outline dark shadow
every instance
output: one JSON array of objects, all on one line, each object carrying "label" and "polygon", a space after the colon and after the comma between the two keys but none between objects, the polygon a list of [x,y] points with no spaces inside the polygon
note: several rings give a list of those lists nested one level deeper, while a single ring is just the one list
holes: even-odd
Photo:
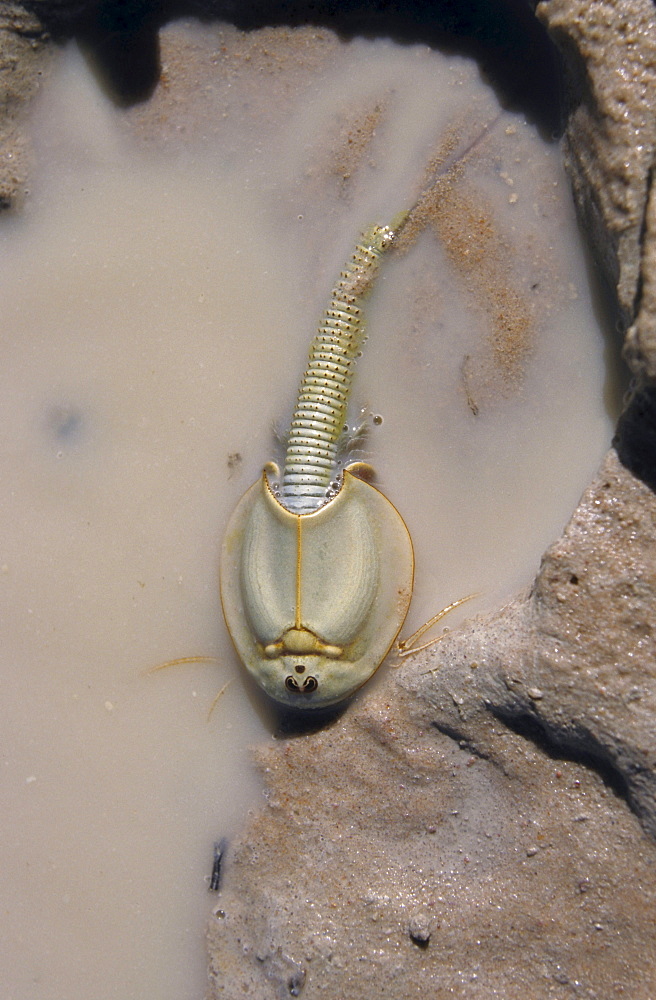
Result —
[{"label": "dark shadow", "polygon": [[77,40],[84,55],[102,87],[120,107],[127,107],[149,99],[157,86],[161,72],[159,30],[164,22],[160,5],[149,0],[101,0],[96,17],[77,33]]},{"label": "dark shadow", "polygon": [[613,443],[622,464],[635,476],[647,485],[652,491],[656,493],[656,387],[645,387],[635,393],[619,421],[616,436]]},{"label": "dark shadow", "polygon": [[276,722],[274,733],[275,739],[287,739],[307,735],[327,729],[338,721],[350,703],[350,700],[324,710],[304,711],[285,710],[277,705],[276,712]]},{"label": "dark shadow", "polygon": [[602,336],[604,349],[604,373],[603,400],[605,409],[610,418],[616,423],[622,411],[623,401],[630,384],[630,372],[622,357],[623,335],[618,301],[614,290],[609,283],[602,268],[595,259],[592,250],[589,246],[588,235],[579,224],[580,240],[593,314]]},{"label": "dark shadow", "polygon": [[464,735],[460,730],[455,727],[440,722],[434,721],[431,725],[439,732],[458,743],[460,749],[464,751],[471,756],[474,756],[482,760],[490,760],[490,754],[479,747],[469,738]]},{"label": "dark shadow", "polygon": [[163,24],[170,19],[168,0],[98,0],[86,4],[51,3],[46,0],[24,0],[23,6],[37,18],[54,41],[62,43],[72,38],[76,39],[100,86],[117,105],[125,107],[147,100],[153,93],[159,81],[161,69],[158,33]]},{"label": "dark shadow", "polygon": [[548,730],[538,717],[527,712],[515,713],[509,710],[494,706],[489,709],[495,717],[511,730],[531,742],[553,760],[569,760],[595,771],[607,787],[626,802],[633,810],[633,804],[626,778],[609,758],[585,731],[571,727],[559,733]]},{"label": "dark shadow", "polygon": [[656,840],[656,806],[654,800],[654,778],[648,763],[642,760],[638,749],[632,755],[625,747],[620,764],[611,751],[599,743],[582,724],[574,722],[566,726],[548,727],[537,715],[525,710],[515,711],[509,706],[490,706],[491,713],[512,731],[530,741],[553,760],[569,760],[596,772],[608,788],[624,801],[650,837]]},{"label": "dark shadow", "polygon": [[182,17],[196,17],[205,21],[224,20],[247,32],[267,26],[320,26],[330,28],[345,40],[357,35],[369,38],[386,37],[400,44],[423,44],[453,54],[472,57],[478,61],[483,76],[495,90],[502,107],[523,113],[538,126],[545,137],[552,138],[561,127],[560,68],[556,50],[525,0],[343,0],[240,0],[99,0],[84,7],[31,0],[24,2],[57,41],[77,37],[101,83],[119,105],[125,106],[148,99],[157,85],[160,72],[158,31],[167,21]]}]

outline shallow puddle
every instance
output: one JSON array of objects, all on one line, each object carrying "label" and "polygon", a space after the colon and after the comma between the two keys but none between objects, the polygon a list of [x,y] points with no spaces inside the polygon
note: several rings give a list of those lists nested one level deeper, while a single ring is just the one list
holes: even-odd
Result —
[{"label": "shallow puddle", "polygon": [[[354,413],[369,426],[364,455],[410,528],[416,551],[416,592],[407,625],[415,627],[448,602],[475,591],[482,595],[466,612],[494,608],[532,579],[545,546],[559,534],[611,438],[613,417],[604,406],[608,373],[557,145],[544,145],[533,126],[500,108],[472,62],[414,46],[358,40],[343,44],[327,31],[237,33],[235,29],[176,25],[163,32],[163,79],[151,102],[126,112],[112,107],[74,47],[61,52],[55,74],[44,87],[32,124],[36,166],[25,211],[0,227],[1,291],[3,304],[2,425],[3,728],[6,748],[5,821],[11,919],[4,938],[7,995],[19,998],[199,998],[205,989],[203,926],[215,898],[207,893],[213,842],[234,832],[260,792],[247,747],[271,736],[271,719],[243,679],[222,622],[216,568],[223,529],[236,501],[280,448],[272,428],[288,423],[311,336],[339,270],[364,227],[410,207],[436,182],[437,197],[422,200],[411,240],[385,263],[369,311],[369,336],[356,380]],[[218,660],[147,674],[151,665],[198,653]],[[207,723],[213,696],[231,681]]]}]

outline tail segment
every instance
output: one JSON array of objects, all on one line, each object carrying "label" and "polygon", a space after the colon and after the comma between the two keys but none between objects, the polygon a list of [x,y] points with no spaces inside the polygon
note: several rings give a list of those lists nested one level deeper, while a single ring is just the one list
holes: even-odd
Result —
[{"label": "tail segment", "polygon": [[336,461],[338,441],[345,425],[348,401],[357,357],[364,339],[363,301],[371,290],[382,255],[394,240],[394,234],[390,227],[374,226],[363,235],[332,293],[331,302],[311,346],[308,366],[302,381],[297,404],[289,434],[280,501],[285,508],[297,514],[309,513],[321,507],[330,497],[331,483],[337,474]]}]

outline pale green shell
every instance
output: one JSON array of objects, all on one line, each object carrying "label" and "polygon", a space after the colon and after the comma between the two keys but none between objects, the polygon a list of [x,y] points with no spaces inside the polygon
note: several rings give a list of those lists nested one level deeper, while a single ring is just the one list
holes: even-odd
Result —
[{"label": "pale green shell", "polygon": [[375,488],[345,470],[341,489],[335,498],[312,513],[296,514],[284,508],[273,495],[265,474],[243,496],[229,521],[221,555],[221,596],[225,619],[237,652],[256,682],[277,702],[296,709],[321,709],[346,699],[370,678],[387,654],[404,622],[412,592],[414,565],[412,545],[406,525],[395,507]]}]

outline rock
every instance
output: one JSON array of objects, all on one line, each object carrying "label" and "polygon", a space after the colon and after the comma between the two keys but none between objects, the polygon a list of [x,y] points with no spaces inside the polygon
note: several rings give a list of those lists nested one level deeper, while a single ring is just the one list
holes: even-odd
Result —
[{"label": "rock", "polygon": [[0,211],[20,207],[23,203],[30,164],[30,154],[22,129],[22,119],[41,82],[50,65],[50,53],[46,44],[47,35],[37,18],[19,3],[9,2],[3,4],[0,13]]},{"label": "rock", "polygon": [[644,379],[652,381],[656,380],[656,193],[653,186],[650,190],[645,216],[641,250],[640,273],[642,279],[635,320],[627,332],[624,354],[633,371]]},{"label": "rock", "polygon": [[411,915],[408,925],[408,932],[411,939],[418,947],[427,947],[431,937],[432,929],[432,925],[431,918],[428,912],[419,911]]},{"label": "rock", "polygon": [[400,674],[399,681],[430,706],[430,724],[491,757],[502,752],[503,738],[493,720],[500,720],[549,754],[574,758],[597,770],[607,784],[625,798],[652,838],[656,838],[656,740],[653,723],[656,710],[656,634],[653,617],[656,582],[656,496],[623,466],[614,452],[610,452],[593,484],[589,487],[561,538],[548,549],[530,594],[483,622],[475,622],[439,643],[426,664],[427,672],[417,674],[411,666]]},{"label": "rock", "polygon": [[653,95],[656,84],[656,30],[652,0],[547,0],[538,5],[537,12],[561,50],[564,61],[569,110],[565,134],[564,155],[582,225],[617,296],[625,322],[633,319],[641,273],[643,220],[649,191],[656,136]]}]

